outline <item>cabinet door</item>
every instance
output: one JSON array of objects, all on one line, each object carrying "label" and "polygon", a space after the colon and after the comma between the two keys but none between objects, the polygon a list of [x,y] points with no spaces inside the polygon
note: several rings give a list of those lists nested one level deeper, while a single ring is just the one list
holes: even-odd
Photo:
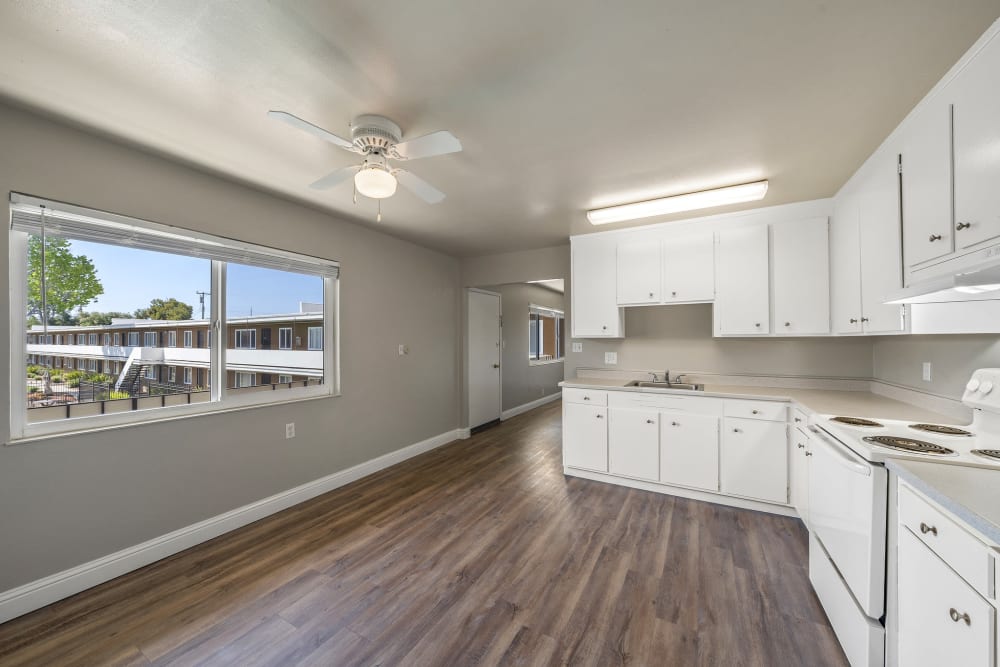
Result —
[{"label": "cabinet door", "polygon": [[572,281],[571,288],[573,308],[571,313],[572,333],[574,337],[620,337],[624,335],[620,310],[617,304],[616,242],[612,237],[573,239],[572,244]]},{"label": "cabinet door", "polygon": [[1000,79],[1000,38],[994,37],[957,77],[947,90],[953,90],[954,118],[954,153],[955,241],[958,248],[967,248],[1000,235],[1000,88],[997,84]]},{"label": "cabinet door", "polygon": [[608,446],[609,472],[635,478],[657,481],[659,474],[659,416],[657,411],[624,409],[609,409],[609,433]]},{"label": "cabinet door", "polygon": [[807,528],[809,527],[809,505],[808,466],[810,458],[810,439],[806,433],[798,429],[792,430],[790,458],[791,462],[790,481],[791,501]]},{"label": "cabinet door", "polygon": [[662,301],[667,302],[698,302],[711,301],[715,295],[714,234],[709,233],[694,235],[686,235],[669,238],[663,242],[663,279]]},{"label": "cabinet door", "polygon": [[715,311],[716,331],[718,335],[742,335],[765,334],[770,332],[769,266],[768,227],[762,225],[719,231],[716,258],[716,290]]},{"label": "cabinet door", "polygon": [[829,231],[827,217],[772,224],[772,248],[774,332],[783,335],[824,334],[830,332],[829,269]]},{"label": "cabinet door", "polygon": [[563,461],[565,466],[604,472],[608,471],[608,447],[607,408],[580,404],[564,403],[563,410]]},{"label": "cabinet door", "polygon": [[660,482],[717,492],[719,488],[719,418],[711,415],[701,415],[676,412],[660,412]]},{"label": "cabinet door", "polygon": [[861,249],[862,321],[865,333],[891,333],[904,331],[903,305],[884,305],[886,295],[901,288],[903,284],[903,262],[901,254],[901,225],[899,203],[900,192],[899,155],[890,150],[872,169],[862,185],[859,210],[859,224]]},{"label": "cabinet door", "polygon": [[830,230],[831,256],[831,298],[832,326],[834,333],[841,334],[862,333],[860,237],[858,223],[859,208],[858,196],[853,192],[838,195],[834,203],[834,212]]},{"label": "cabinet door", "polygon": [[660,243],[658,238],[646,235],[642,237],[620,241],[617,245],[617,303],[621,305],[630,304],[648,304],[660,302],[661,276],[660,272],[661,266]]},{"label": "cabinet door", "polygon": [[721,442],[721,492],[777,503],[788,503],[788,440],[785,423],[735,418],[725,418]]},{"label": "cabinet door", "polygon": [[899,664],[913,667],[947,665],[961,665],[965,667],[986,667],[994,665],[994,651],[996,611],[952,570],[904,527],[900,527],[898,541],[898,638]]},{"label": "cabinet door", "polygon": [[952,226],[951,108],[943,91],[927,101],[907,122],[903,129],[902,164],[902,191],[904,220],[905,260],[909,267],[951,253],[954,246]]}]

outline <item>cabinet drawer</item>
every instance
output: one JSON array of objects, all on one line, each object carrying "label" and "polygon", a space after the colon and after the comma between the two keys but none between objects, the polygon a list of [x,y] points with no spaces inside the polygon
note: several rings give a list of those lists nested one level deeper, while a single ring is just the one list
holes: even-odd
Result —
[{"label": "cabinet drawer", "polygon": [[757,401],[735,400],[725,400],[724,415],[728,417],[732,417],[773,421],[786,421],[788,404],[780,401]]},{"label": "cabinet drawer", "polygon": [[667,410],[675,410],[693,413],[722,416],[722,400],[704,397],[681,396],[674,394],[646,393],[636,392],[608,392],[608,403],[609,407]]},{"label": "cabinet drawer", "polygon": [[584,404],[606,406],[608,400],[606,391],[575,388],[563,388],[563,401],[570,403],[580,403]]},{"label": "cabinet drawer", "polygon": [[900,484],[898,498],[900,523],[908,528],[916,538],[923,542],[984,597],[993,594],[992,581],[994,574],[988,547],[971,534],[967,532],[943,512],[904,484]]}]

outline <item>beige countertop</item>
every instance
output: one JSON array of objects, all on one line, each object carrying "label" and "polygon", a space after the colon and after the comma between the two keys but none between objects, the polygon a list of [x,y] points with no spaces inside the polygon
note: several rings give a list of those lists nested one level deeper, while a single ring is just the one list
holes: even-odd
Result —
[{"label": "beige countertop", "polygon": [[888,469],[991,540],[996,545],[1000,545],[1000,470],[966,466],[941,464],[934,462],[890,459],[885,463]]},{"label": "beige countertop", "polygon": [[853,391],[818,389],[710,384],[705,384],[705,391],[693,391],[651,388],[627,387],[629,379],[584,377],[562,382],[560,386],[564,387],[658,393],[764,400],[791,401],[807,412],[874,418],[909,420],[950,424],[957,423],[955,419],[911,404],[866,391]]}]

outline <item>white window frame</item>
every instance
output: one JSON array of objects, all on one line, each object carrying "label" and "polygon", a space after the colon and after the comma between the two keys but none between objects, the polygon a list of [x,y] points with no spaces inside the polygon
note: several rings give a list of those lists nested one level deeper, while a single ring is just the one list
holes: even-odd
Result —
[{"label": "white window frame", "polygon": [[170,383],[176,383],[176,366],[168,366],[167,381]]},{"label": "white window frame", "polygon": [[189,330],[185,330],[183,333],[183,338],[184,348],[193,348],[193,331]]},{"label": "white window frame", "polygon": [[[11,280],[8,319],[12,344],[10,348],[9,396],[12,405],[27,406],[27,387],[24,381],[27,356],[20,341],[24,341],[24,315],[27,299],[27,258],[28,232],[15,227],[14,209],[38,211],[43,204],[51,217],[65,214],[63,229],[88,225],[102,233],[115,226],[127,227],[128,238],[184,239],[185,247],[206,249],[206,255],[219,252],[211,260],[211,312],[208,331],[209,375],[204,383],[211,393],[209,400],[159,408],[29,423],[25,409],[11,410],[10,432],[5,444],[18,444],[76,433],[177,419],[201,414],[246,409],[305,400],[324,399],[341,395],[339,352],[339,265],[333,261],[227,239],[189,230],[11,193],[12,219],[8,247],[8,263]],[[227,395],[226,380],[226,261],[235,261],[283,270],[296,265],[299,271],[321,278],[323,287],[322,382],[278,392],[241,392]],[[193,385],[193,368],[186,367],[185,376]],[[117,235],[101,238],[122,238]]]},{"label": "white window frame", "polygon": [[[235,373],[234,382],[235,388],[245,388],[257,386],[256,373],[250,372],[244,372],[236,371]],[[241,380],[246,378],[249,377],[249,384],[243,384]]]},{"label": "white window frame", "polygon": [[102,342],[104,346],[109,346],[110,344],[111,337],[110,333],[104,333],[102,337]]},{"label": "white window frame", "polygon": [[[279,327],[278,332],[278,350],[289,350],[293,349],[294,344],[293,331],[293,327]],[[287,345],[283,343],[283,338],[287,332]]]},{"label": "white window frame", "polygon": [[278,374],[278,384],[290,384],[293,380],[293,375]]},{"label": "white window frame", "polygon": [[184,367],[183,372],[183,385],[193,385],[193,371],[192,367]]},{"label": "white window frame", "polygon": [[89,333],[88,336],[88,345],[94,346],[98,345],[98,333]]},{"label": "white window frame", "polygon": [[167,334],[167,347],[176,348],[177,344],[177,336],[176,331],[169,331]]},{"label": "white window frame", "polygon": [[[564,311],[531,303],[529,305],[529,339],[530,337],[530,319],[531,315],[541,315],[554,320],[560,320],[559,326],[563,329],[564,333],[566,324]],[[533,366],[563,363],[565,359],[565,349],[559,348],[557,350],[558,356],[548,359],[536,359],[530,356],[530,339],[529,342],[529,365]],[[538,334],[538,344],[541,345],[544,326],[543,320],[539,319],[538,324],[539,329]],[[556,338],[556,345],[559,346],[558,332]],[[541,357],[541,349],[538,349],[539,355]]]},{"label": "white window frame", "polygon": [[84,345],[86,340],[86,338],[85,334],[77,334],[76,337],[76,344],[79,345]]},{"label": "white window frame", "polygon": [[87,372],[97,372],[97,359],[87,359]]},{"label": "white window frame", "polygon": [[322,347],[313,347],[313,331],[318,330],[320,331],[320,338],[321,342],[324,342],[324,329],[321,325],[320,327],[310,326],[307,330],[307,350],[313,351],[317,351],[322,350]]},{"label": "white window frame", "polygon": [[142,347],[151,348],[158,347],[158,332],[154,331],[144,331],[142,339]]},{"label": "white window frame", "polygon": [[155,365],[151,365],[146,368],[144,375],[145,379],[152,380],[158,380],[157,368]]},{"label": "white window frame", "polygon": [[127,337],[128,347],[140,347],[141,340],[140,336],[140,332],[136,331],[131,331],[133,332],[128,332]]},{"label": "white window frame", "polygon": [[61,334],[57,334],[56,337],[56,344],[58,345],[62,345],[63,343],[63,337]]},{"label": "white window frame", "polygon": [[113,345],[116,346],[120,346],[121,342],[121,334],[117,332],[113,334]]},{"label": "white window frame", "polygon": [[[256,350],[256,329],[248,328],[234,329],[234,349],[247,350]],[[250,346],[241,344],[241,338],[248,334],[249,334],[250,342]]]}]

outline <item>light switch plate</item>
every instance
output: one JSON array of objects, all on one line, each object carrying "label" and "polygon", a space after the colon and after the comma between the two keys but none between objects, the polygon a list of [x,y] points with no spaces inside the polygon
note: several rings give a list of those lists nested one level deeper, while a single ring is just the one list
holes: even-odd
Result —
[{"label": "light switch plate", "polygon": [[581,353],[583,350],[582,343],[580,342],[573,342],[572,345],[572,352],[577,353]]},{"label": "light switch plate", "polygon": [[617,352],[605,352],[605,364],[612,365],[617,365]]},{"label": "light switch plate", "polygon": [[287,423],[285,426],[285,435],[286,439],[290,439],[295,437],[295,422],[291,423]]},{"label": "light switch plate", "polygon": [[932,367],[931,362],[923,362],[922,367],[922,379],[928,382],[932,381]]}]

